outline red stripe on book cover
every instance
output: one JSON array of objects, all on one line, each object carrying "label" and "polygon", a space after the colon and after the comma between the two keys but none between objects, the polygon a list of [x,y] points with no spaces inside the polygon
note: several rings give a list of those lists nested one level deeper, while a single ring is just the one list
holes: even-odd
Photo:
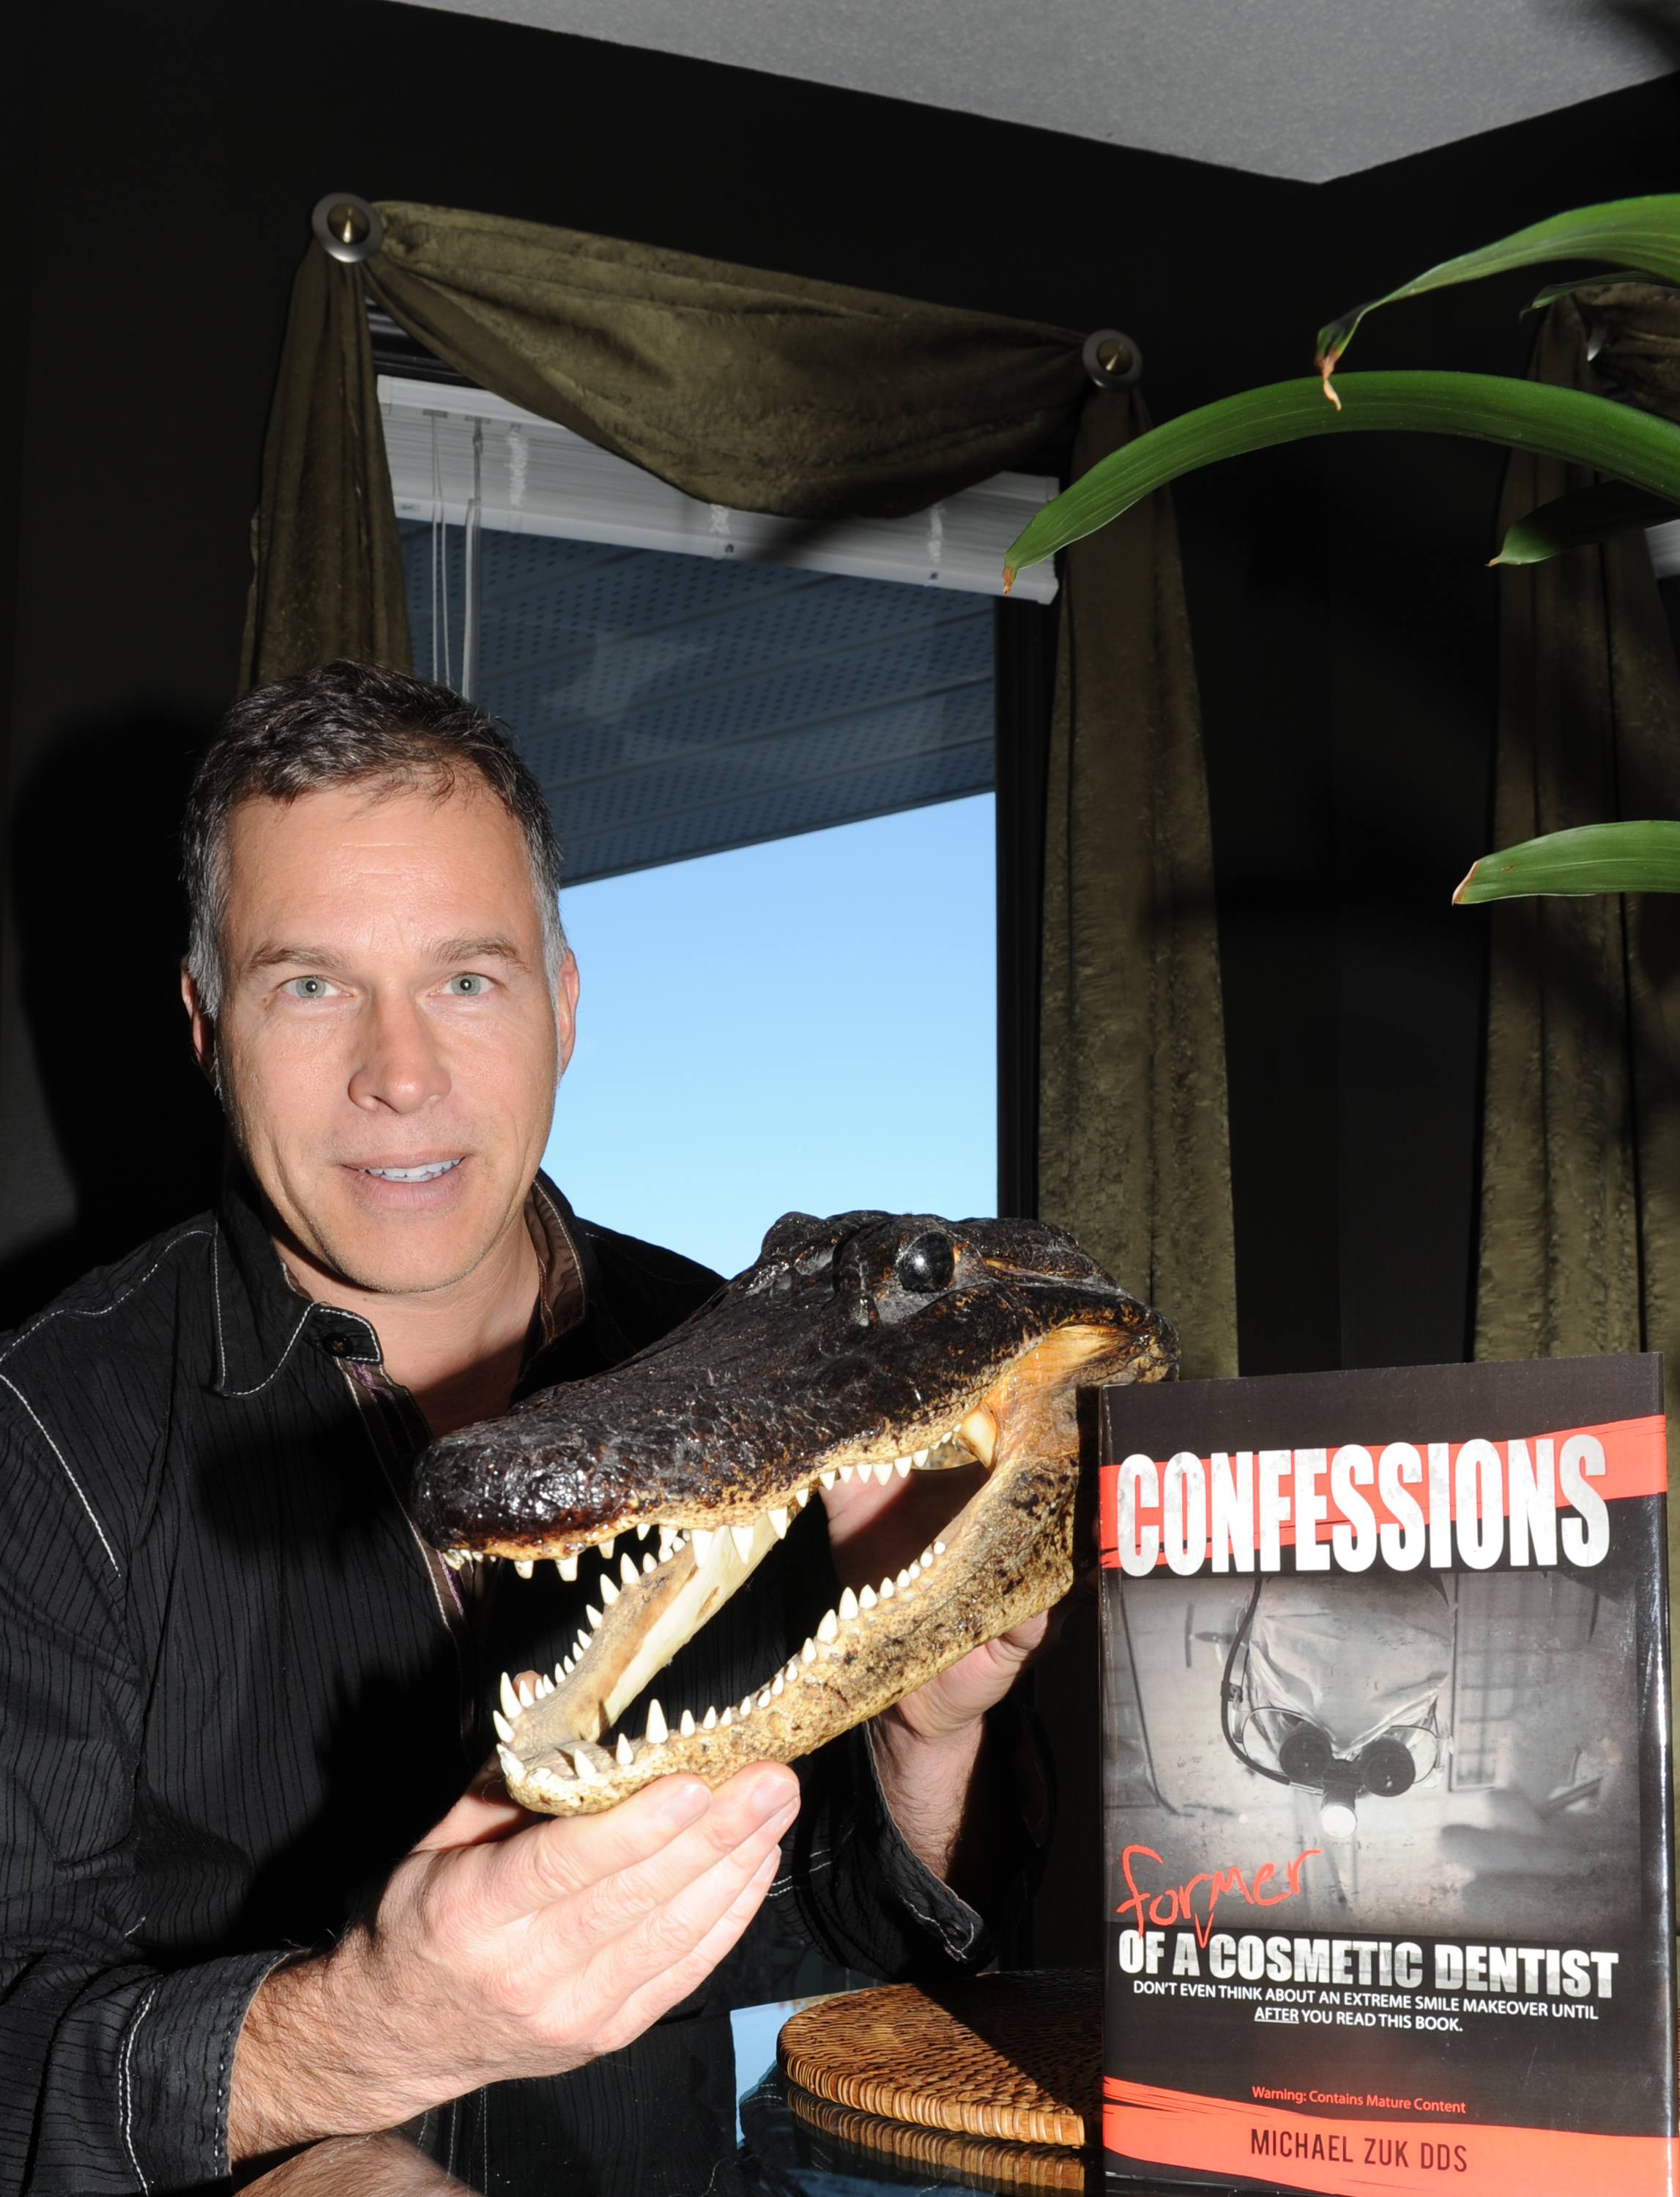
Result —
[{"label": "red stripe on book cover", "polygon": [[1448,2113],[1431,2119],[1359,2120],[1324,2117],[1135,2084],[1110,2077],[1104,2080],[1104,2148],[1131,2160],[1342,2197],[1417,2197],[1450,2188],[1469,2197],[1656,2197],[1680,2187],[1680,2145],[1674,2139],[1468,2123]]},{"label": "red stripe on book cover", "polygon": [[[1581,1436],[1596,1441],[1604,1451],[1604,1472],[1592,1477],[1591,1487],[1607,1501],[1666,1493],[1666,1421],[1661,1414],[1652,1415],[1588,1427],[1538,1430],[1532,1435],[1495,1440],[1492,1446],[1507,1463],[1513,1442],[1521,1441],[1532,1460],[1538,1442],[1550,1442],[1555,1460],[1565,1443]],[[1100,1562],[1107,1568],[1119,1568],[1117,1484],[1121,1467],[1118,1462],[1104,1465],[1100,1475]],[[1327,1510],[1318,1539],[1326,1539],[1334,1526],[1348,1522],[1330,1492],[1328,1462],[1323,1481]],[[1380,1526],[1399,1522],[1373,1483],[1358,1489]],[[1159,1525],[1162,1509],[1159,1501],[1138,1508],[1139,1525]],[[1376,1460],[1387,1445],[1410,1439],[1398,1433],[1376,1442],[1361,1444]],[[1455,1469],[1459,1452],[1474,1436],[1446,1443],[1450,1473]],[[1292,1545],[1296,1537],[1293,1522],[1283,1523],[1277,1536],[1281,1545]],[[1509,1513],[1509,1479],[1503,1470],[1499,1477],[1501,1508]],[[1427,1496],[1427,1471],[1423,1482],[1408,1484],[1408,1492],[1421,1500]],[[1430,1445],[1420,1441],[1413,1445],[1427,1461]],[[1341,1443],[1324,1446],[1326,1460],[1333,1458]],[[1211,1485],[1211,1458],[1199,1459]],[[1256,1463],[1254,1509],[1258,1508],[1258,1467]],[[1167,1460],[1151,1460],[1162,1473]],[[1157,1566],[1166,1562],[1164,1551],[1156,1559]]]}]

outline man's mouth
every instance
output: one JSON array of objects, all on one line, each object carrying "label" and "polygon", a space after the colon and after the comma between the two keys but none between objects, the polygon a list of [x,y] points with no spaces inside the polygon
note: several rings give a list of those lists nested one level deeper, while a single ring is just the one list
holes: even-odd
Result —
[{"label": "man's mouth", "polygon": [[377,1180],[404,1184],[430,1182],[456,1168],[462,1163],[461,1156],[405,1167],[388,1166],[362,1166],[356,1171]]}]

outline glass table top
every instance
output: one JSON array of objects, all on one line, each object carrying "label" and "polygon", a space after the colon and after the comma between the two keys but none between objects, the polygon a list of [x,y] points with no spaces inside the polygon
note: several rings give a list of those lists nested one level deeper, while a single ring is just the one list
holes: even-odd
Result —
[{"label": "glass table top", "polygon": [[400,2134],[317,2144],[248,2186],[263,2197],[435,2197],[472,2191],[478,2197],[882,2197],[906,2191],[959,2194],[1053,2188],[1097,2197],[1104,2186],[1100,2158],[1035,2147],[1028,2177],[1020,2148],[873,2120],[790,2093],[775,2064],[781,2025],[808,1999],[742,2009],[724,2018],[663,2024],[622,2051],[554,2081],[501,2085]]}]

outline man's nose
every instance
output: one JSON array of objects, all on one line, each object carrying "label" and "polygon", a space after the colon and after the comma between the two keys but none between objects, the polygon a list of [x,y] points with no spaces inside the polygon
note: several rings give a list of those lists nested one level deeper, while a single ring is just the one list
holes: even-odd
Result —
[{"label": "man's nose", "polygon": [[382,1110],[406,1115],[449,1093],[451,1080],[431,1028],[414,1000],[397,999],[374,1002],[365,1026],[366,1041],[348,1085],[352,1103],[369,1112]]}]

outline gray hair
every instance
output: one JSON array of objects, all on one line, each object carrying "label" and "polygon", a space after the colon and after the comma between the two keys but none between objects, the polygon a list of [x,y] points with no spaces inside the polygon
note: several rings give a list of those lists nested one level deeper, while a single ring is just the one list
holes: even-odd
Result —
[{"label": "gray hair", "polygon": [[226,907],[228,827],[234,811],[247,800],[264,798],[289,803],[309,792],[360,784],[379,791],[420,787],[445,798],[464,778],[480,781],[518,826],[525,842],[543,931],[545,963],[553,984],[567,948],[557,905],[562,858],[547,804],[531,772],[489,713],[442,686],[372,664],[339,658],[320,670],[280,678],[252,688],[230,708],[198,768],[186,807],[182,838],[182,873],[190,917],[187,966],[205,1010],[213,1018],[220,1011],[226,978],[222,936]]}]

